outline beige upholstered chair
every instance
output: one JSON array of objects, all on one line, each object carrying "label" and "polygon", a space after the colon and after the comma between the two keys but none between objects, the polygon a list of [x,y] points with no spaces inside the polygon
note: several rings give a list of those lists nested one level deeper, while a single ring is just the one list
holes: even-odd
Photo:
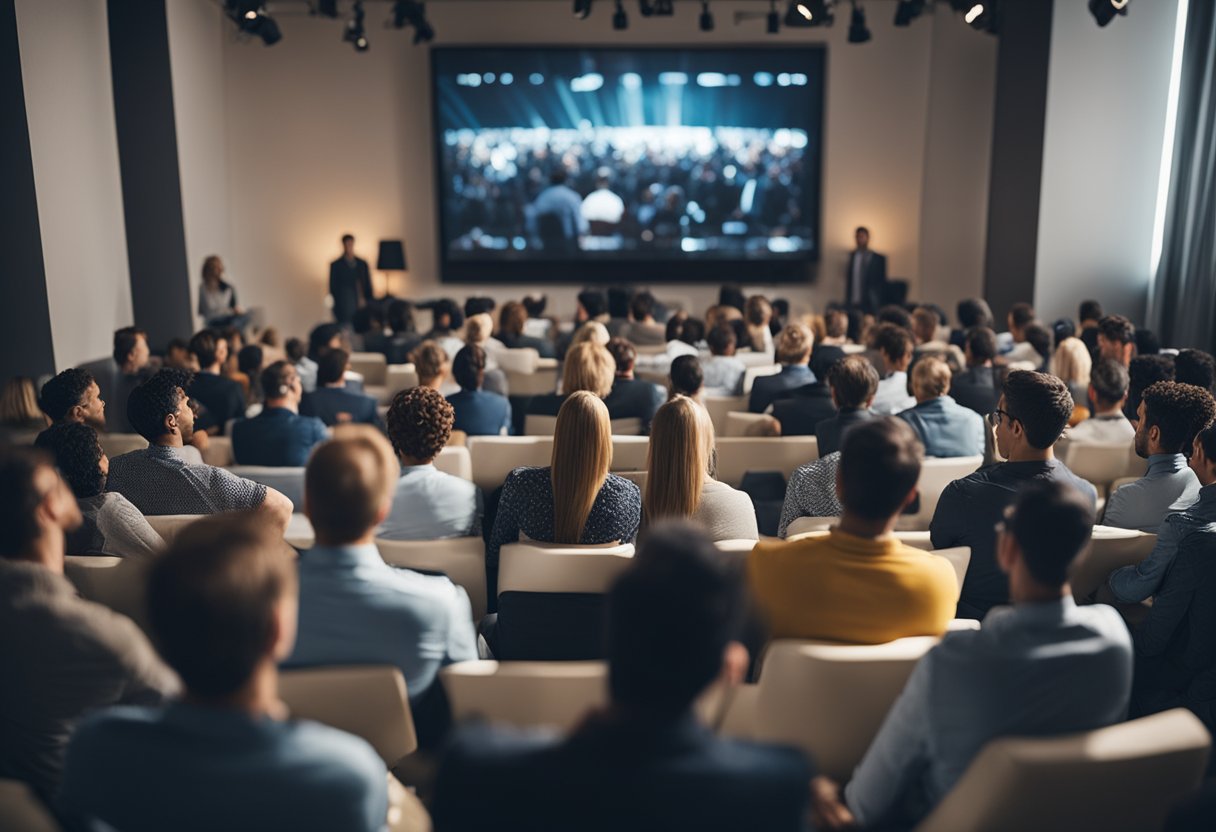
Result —
[{"label": "beige upholstered chair", "polygon": [[235,463],[230,436],[216,436],[208,438],[208,447],[201,453],[204,463],[219,467],[228,467]]},{"label": "beige upholstered chair", "polygon": [[124,558],[101,556],[66,556],[65,561],[65,575],[85,599],[98,603],[130,618],[146,630],[146,589],[148,574],[152,561],[144,558]]},{"label": "beige upholstered chair", "polygon": [[1109,832],[1137,832],[1160,829],[1172,804],[1200,785],[1210,750],[1210,738],[1202,723],[1188,710],[1178,709],[1086,733],[1050,738],[1006,738],[987,744],[952,790],[917,828],[917,832],[963,832],[968,829],[989,832],[1062,832],[1082,829]]},{"label": "beige upholstered chair", "polygon": [[943,549],[929,550],[930,554],[942,557],[950,563],[955,572],[960,594],[968,570],[971,553],[971,547],[953,547]]},{"label": "beige upholstered chair", "polygon": [[787,528],[786,539],[818,532],[824,532],[839,522],[840,517],[799,517],[791,522]]},{"label": "beige upholstered chair", "polygon": [[148,515],[146,518],[149,524],[164,540],[167,545],[171,544],[184,527],[207,515]]},{"label": "beige upholstered chair", "polygon": [[752,366],[748,366],[744,373],[742,387],[742,392],[744,396],[749,396],[756,378],[778,374],[781,370],[781,365],[773,363],[768,363]]},{"label": "beige upholstered chair", "polygon": [[558,364],[556,360],[541,358],[536,350],[528,348],[503,350],[495,354],[496,358],[507,379],[508,388],[512,396],[526,396],[543,395],[555,392],[558,380]]},{"label": "beige upholstered chair", "polygon": [[377,539],[376,544],[384,560],[391,565],[422,570],[443,572],[456,584],[464,588],[469,597],[474,622],[479,621],[486,613],[487,599],[484,540],[480,537],[457,537],[437,540],[401,541]]},{"label": "beige upholstered chair", "polygon": [[510,472],[516,467],[527,466],[546,466],[550,464],[553,440],[551,436],[543,437],[516,436],[508,437],[474,436],[469,438],[467,446],[471,456],[473,481],[487,494],[501,486]]},{"label": "beige upholstered chair", "polygon": [[105,454],[112,459],[123,454],[148,447],[148,441],[138,434],[114,433],[98,432],[97,438]]},{"label": "beige upholstered chair", "polygon": [[16,832],[59,832],[60,826],[42,802],[25,782],[11,779],[0,779],[0,829]]},{"label": "beige upholstered chair", "polygon": [[383,394],[380,399],[380,404],[390,404],[394,396],[400,391],[412,388],[418,385],[419,379],[413,363],[404,364],[391,364],[386,366],[386,377]]},{"label": "beige upholstered chair", "polygon": [[917,513],[900,516],[897,528],[911,530],[926,530],[929,526],[942,493],[949,484],[955,480],[963,478],[976,470],[982,465],[983,459],[981,455],[967,457],[945,458],[927,458],[923,460],[917,486],[919,493],[919,507]]},{"label": "beige upholstered chair", "polygon": [[472,460],[469,448],[450,444],[442,449],[433,462],[437,470],[468,480],[472,480]]},{"label": "beige upholstered chair", "polygon": [[229,469],[233,474],[265,485],[278,491],[291,500],[295,511],[302,512],[304,504],[304,491],[305,467],[231,465]]},{"label": "beige upholstered chair", "polygon": [[508,544],[501,547],[498,589],[499,594],[510,591],[537,593],[606,593],[617,576],[630,566],[634,552],[633,544],[612,543],[596,545],[570,545],[534,542]]},{"label": "beige upholstered chair", "polygon": [[1156,543],[1157,536],[1139,531],[1100,525],[1093,528],[1092,542],[1073,564],[1070,580],[1074,596],[1079,601],[1086,599],[1105,582],[1113,571],[1124,566],[1139,564],[1150,554]]},{"label": "beige upholstered chair", "polygon": [[748,429],[757,424],[772,419],[769,414],[732,411],[726,415],[725,429],[721,435],[728,437],[746,437]]},{"label": "beige upholstered chair", "polygon": [[439,672],[456,720],[478,718],[519,727],[546,727],[566,731],[573,727],[589,709],[607,703],[607,664],[600,661],[546,662],[524,661],[508,662],[486,661],[469,661],[450,665]]},{"label": "beige upholstered chair", "polygon": [[365,389],[369,387],[385,387],[387,379],[387,360],[384,354],[373,352],[352,352],[350,356],[350,370],[363,376],[364,385]]},{"label": "beige upholstered chair", "polygon": [[[525,418],[525,428],[524,432],[526,436],[539,436],[552,437],[555,431],[557,421],[557,417],[553,416],[529,414]],[[610,430],[613,435],[628,436],[639,436],[642,431],[642,424],[640,418],[624,418],[610,421]]]},{"label": "beige upholstered chair", "polygon": [[726,435],[727,414],[731,412],[742,412],[747,410],[748,400],[746,396],[726,396],[704,395],[704,405],[711,418],[716,434],[720,436]]},{"label": "beige upholstered chair", "polygon": [[1070,441],[1067,446],[1065,464],[1076,475],[1094,484],[1101,496],[1105,496],[1111,484],[1116,480],[1129,475],[1129,468],[1134,450],[1129,451],[1129,443],[1124,442],[1112,443],[1095,443]]},{"label": "beige upholstered chair", "polygon": [[623,435],[614,432],[612,438],[612,459],[611,468],[612,472],[643,470],[647,468],[647,457],[649,445],[649,438],[645,436]]},{"label": "beige upholstered chair", "polygon": [[748,471],[778,471],[788,479],[795,468],[818,458],[818,442],[814,436],[772,437],[724,437],[717,438],[717,479],[737,488]]},{"label": "beige upholstered chair", "polygon": [[294,718],[313,720],[361,737],[371,744],[389,768],[418,747],[404,679],[398,667],[370,665],[365,666],[332,666],[282,671],[279,676],[279,693]]}]

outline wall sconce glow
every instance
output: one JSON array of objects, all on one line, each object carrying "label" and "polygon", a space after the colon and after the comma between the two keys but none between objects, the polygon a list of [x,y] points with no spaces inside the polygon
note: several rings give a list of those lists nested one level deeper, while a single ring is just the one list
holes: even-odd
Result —
[{"label": "wall sconce glow", "polygon": [[807,5],[801,3],[797,5],[797,10],[807,21],[812,20],[813,16],[812,12]]}]

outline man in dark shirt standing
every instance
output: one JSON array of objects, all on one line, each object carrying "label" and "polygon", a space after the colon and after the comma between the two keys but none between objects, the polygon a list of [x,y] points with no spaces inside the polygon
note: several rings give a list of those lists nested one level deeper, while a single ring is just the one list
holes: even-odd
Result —
[{"label": "man in dark shirt standing", "polygon": [[1066,426],[1073,409],[1073,399],[1062,379],[1047,374],[1028,371],[1013,371],[1006,377],[997,409],[990,415],[989,423],[995,430],[997,450],[1007,461],[980,470],[947,486],[939,500],[930,528],[932,547],[938,549],[960,546],[971,547],[971,558],[959,601],[957,617],[982,619],[991,607],[1009,603],[1009,583],[996,562],[996,526],[1022,486],[1031,481],[1049,479],[1072,483],[1094,507],[1097,496],[1093,486],[1073,474],[1054,456],[1053,447]]},{"label": "man in dark shirt standing", "polygon": [[846,285],[845,301],[847,305],[857,307],[868,313],[875,314],[883,302],[883,296],[887,279],[886,259],[884,255],[871,251],[869,247],[870,234],[866,227],[858,227],[855,232],[856,249],[851,253],[845,277]]},{"label": "man in dark shirt standing", "polygon": [[352,325],[356,310],[374,299],[368,262],[355,256],[354,249],[355,237],[349,233],[342,236],[343,256],[330,263],[329,292],[333,301],[333,313],[336,321],[345,326]]}]

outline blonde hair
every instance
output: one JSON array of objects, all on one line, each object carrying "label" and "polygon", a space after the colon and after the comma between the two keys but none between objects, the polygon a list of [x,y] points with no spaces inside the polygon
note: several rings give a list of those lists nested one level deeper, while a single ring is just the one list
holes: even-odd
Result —
[{"label": "blonde hair", "polygon": [[1050,367],[1051,373],[1067,383],[1082,386],[1088,386],[1092,369],[1092,358],[1088,349],[1082,341],[1074,336],[1061,340],[1052,357]]},{"label": "blonde hair", "polygon": [[574,332],[571,342],[571,347],[588,342],[605,347],[611,338],[605,325],[597,321],[592,320],[586,322]]},{"label": "blonde hair", "polygon": [[580,391],[587,391],[598,397],[603,398],[611,392],[616,372],[616,364],[610,352],[603,346],[597,343],[586,342],[571,347],[566,356],[563,368],[562,385],[562,392],[567,395]]},{"label": "blonde hair", "polygon": [[580,541],[585,524],[611,466],[612,452],[610,421],[606,405],[589,391],[579,391],[568,396],[559,411],[555,428],[550,473],[554,502],[553,528],[555,543],[576,543]]},{"label": "blonde hair", "polygon": [[911,375],[911,387],[916,397],[926,399],[937,398],[949,392],[951,381],[951,372],[946,362],[941,358],[934,356],[924,356],[914,365]]},{"label": "blonde hair", "polygon": [[723,322],[727,322],[738,319],[742,319],[743,313],[735,307],[728,305],[716,305],[708,308],[705,315],[705,327],[707,332],[713,329]]},{"label": "blonde hair", "polygon": [[803,324],[797,323],[791,323],[784,327],[779,333],[775,341],[775,358],[778,363],[787,365],[792,364],[805,363],[809,358],[814,342],[814,336],[810,328]]},{"label": "blonde hair", "polygon": [[647,463],[647,476],[643,499],[644,523],[651,524],[666,518],[691,518],[700,506],[705,478],[710,474],[714,444],[713,426],[706,410],[688,397],[676,396],[658,409],[652,422]]},{"label": "blonde hair", "polygon": [[482,345],[492,337],[493,331],[493,318],[487,313],[478,313],[467,318],[465,328],[465,343]]},{"label": "blonde hair", "polygon": [[4,387],[0,399],[0,423],[10,425],[26,425],[38,423],[47,424],[47,419],[38,404],[37,394],[33,380],[27,377],[18,376],[11,379]]},{"label": "blonde hair", "polygon": [[409,359],[414,365],[421,385],[428,386],[437,386],[436,382],[441,380],[446,375],[449,358],[446,352],[436,341],[428,339],[419,344],[409,355]]}]

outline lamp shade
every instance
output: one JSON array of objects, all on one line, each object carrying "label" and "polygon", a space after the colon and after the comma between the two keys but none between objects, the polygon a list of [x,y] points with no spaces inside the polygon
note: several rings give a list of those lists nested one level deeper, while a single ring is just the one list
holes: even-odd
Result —
[{"label": "lamp shade", "polygon": [[385,271],[399,270],[403,271],[407,269],[404,245],[401,240],[381,240],[379,244],[379,250],[376,267],[378,270]]}]

